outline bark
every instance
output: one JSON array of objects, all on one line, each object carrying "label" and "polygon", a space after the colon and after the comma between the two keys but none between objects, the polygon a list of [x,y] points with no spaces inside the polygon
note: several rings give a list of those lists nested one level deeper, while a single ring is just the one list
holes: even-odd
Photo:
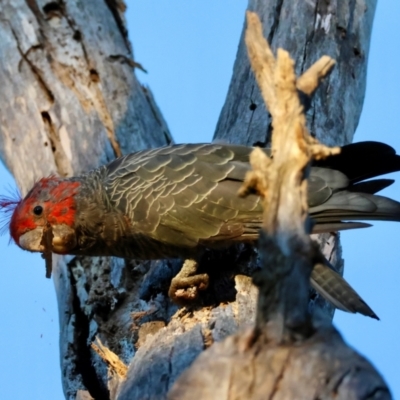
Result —
[{"label": "bark", "polygon": [[[0,80],[2,87],[0,94],[0,145],[1,157],[15,177],[23,195],[37,178],[54,173],[63,176],[70,176],[107,162],[120,154],[171,143],[171,136],[149,89],[141,86],[134,74],[135,63],[124,23],[124,3],[119,0],[52,1],[38,0],[5,0],[0,3]],[[170,279],[180,269],[180,260],[138,263],[132,260],[102,258],[54,257],[55,270],[53,276],[59,302],[61,367],[65,398],[125,399],[164,398],[177,378],[205,348],[254,322],[256,290],[248,277],[257,266],[257,252],[241,245],[238,251],[210,255],[205,267],[212,276],[213,297],[208,306],[189,311],[179,310],[166,296]],[[324,2],[250,1],[249,7],[261,17],[265,35],[274,48],[283,47],[294,57],[299,74],[325,53],[338,61],[335,69],[316,94],[307,116],[311,132],[327,144],[342,144],[350,141],[358,122],[364,95],[366,68],[375,2],[358,1],[331,3]],[[215,134],[215,139],[246,144],[269,143],[270,119],[265,110],[251,71],[242,38],[240,42],[231,85]],[[118,375],[90,345],[97,337],[129,367],[126,376]],[[333,264],[340,265],[339,244],[326,236],[321,242],[332,253],[329,258]],[[233,281],[230,271],[220,271],[221,258],[238,274]],[[316,298],[315,303],[326,309],[327,305]]]}]

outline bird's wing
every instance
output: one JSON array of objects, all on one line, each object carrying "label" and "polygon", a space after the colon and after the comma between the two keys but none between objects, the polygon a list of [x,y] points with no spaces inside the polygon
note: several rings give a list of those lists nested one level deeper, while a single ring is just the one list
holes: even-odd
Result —
[{"label": "bird's wing", "polygon": [[199,144],[195,145],[181,145],[146,151],[127,156],[110,164],[105,184],[111,203],[128,216],[134,230],[148,234],[154,239],[180,246],[195,246],[201,241],[233,240],[237,238],[246,239],[246,235],[253,240],[258,236],[262,212],[258,196],[252,195],[242,198],[238,197],[237,193],[250,166],[248,161],[251,148],[241,146],[210,144]]},{"label": "bird's wing", "polygon": [[[252,195],[242,199],[236,195],[249,168],[249,155],[252,149],[244,146],[213,144],[186,144],[142,151],[118,159],[108,165],[104,186],[113,205],[128,216],[133,229],[165,243],[192,247],[202,242],[206,245],[212,242],[255,239],[262,220],[262,212],[259,197]],[[314,232],[325,232],[369,226],[361,222],[346,222],[365,220],[400,220],[400,203],[374,194],[378,190],[388,185],[391,181],[381,179],[365,182],[359,181],[390,171],[400,169],[400,159],[389,146],[373,142],[365,142],[342,147],[341,155],[329,157],[326,161],[317,163],[311,168],[308,197],[311,215],[316,221]]]},{"label": "bird's wing", "polygon": [[[167,245],[178,247],[195,247],[200,243],[206,245],[219,240],[256,239],[261,223],[262,211],[258,195],[250,195],[245,198],[238,198],[237,192],[250,168],[248,161],[251,148],[239,146],[211,144],[173,146],[145,151],[119,158],[107,166],[103,184],[111,205],[127,216],[133,229]],[[311,170],[309,182],[309,195],[310,213],[317,222],[315,231],[323,232],[367,226],[363,223],[346,221],[373,219],[400,220],[400,203],[373,194],[392,182],[380,179],[361,183],[364,178],[370,178],[391,170],[400,170],[399,157],[394,155],[390,147],[378,144],[379,158],[373,158],[376,162],[381,158],[388,159],[382,161],[383,167],[378,165],[375,169],[367,163],[373,145],[352,148],[355,152],[366,150],[367,155],[362,157],[366,172],[358,165],[351,169],[351,161],[357,164],[357,159],[348,155],[348,149],[344,152],[343,164],[330,158],[324,163],[317,163]],[[374,313],[348,284],[336,272],[324,266],[313,269],[311,284],[339,308],[376,317]]]}]

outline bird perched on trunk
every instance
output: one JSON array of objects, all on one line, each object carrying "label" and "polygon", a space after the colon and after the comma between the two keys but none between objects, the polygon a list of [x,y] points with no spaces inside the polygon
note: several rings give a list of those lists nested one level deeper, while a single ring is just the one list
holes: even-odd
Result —
[{"label": "bird perched on trunk", "polygon": [[[112,256],[141,259],[183,258],[197,259],[204,249],[227,246],[240,242],[255,242],[262,224],[262,210],[260,198],[253,194],[241,199],[237,194],[250,167],[249,158],[252,148],[234,145],[216,144],[184,144],[142,151],[121,157],[108,164],[83,175],[64,179],[53,176],[39,180],[23,199],[13,200],[2,198],[0,207],[13,213],[9,225],[11,238],[23,249],[31,251],[90,256]],[[359,220],[383,220],[400,221],[400,202],[374,194],[394,182],[387,179],[367,180],[385,173],[400,170],[400,158],[390,146],[375,142],[362,142],[344,146],[340,154],[312,164],[309,180],[309,212],[315,223],[313,232],[318,233],[369,226]],[[375,317],[374,313],[342,278],[326,265],[313,270],[311,284],[339,308]],[[47,230],[51,231],[50,239],[43,240]]]}]

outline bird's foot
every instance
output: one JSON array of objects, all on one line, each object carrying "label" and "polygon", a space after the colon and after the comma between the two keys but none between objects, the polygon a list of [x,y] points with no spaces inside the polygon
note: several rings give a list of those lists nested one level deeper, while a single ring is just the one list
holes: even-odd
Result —
[{"label": "bird's foot", "polygon": [[207,289],[209,282],[209,276],[206,274],[196,274],[198,266],[198,263],[192,259],[186,259],[179,273],[172,279],[168,294],[171,299],[177,304],[183,306],[192,305],[198,298],[199,292]]}]

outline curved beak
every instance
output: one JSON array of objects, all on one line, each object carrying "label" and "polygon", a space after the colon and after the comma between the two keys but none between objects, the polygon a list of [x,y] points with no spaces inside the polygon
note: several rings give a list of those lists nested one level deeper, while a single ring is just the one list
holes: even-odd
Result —
[{"label": "curved beak", "polygon": [[34,252],[40,252],[51,251],[60,254],[68,254],[76,247],[77,241],[75,231],[70,227],[66,225],[57,225],[51,228],[53,235],[51,249],[45,249],[44,240],[43,242],[44,229],[43,227],[39,227],[20,236],[19,241],[19,246],[26,250]]},{"label": "curved beak", "polygon": [[19,241],[19,246],[24,249],[29,251],[36,252],[42,252],[45,250],[43,245],[41,244],[42,240],[43,233],[43,229],[42,227],[38,227],[37,229],[31,230],[20,236]]}]

